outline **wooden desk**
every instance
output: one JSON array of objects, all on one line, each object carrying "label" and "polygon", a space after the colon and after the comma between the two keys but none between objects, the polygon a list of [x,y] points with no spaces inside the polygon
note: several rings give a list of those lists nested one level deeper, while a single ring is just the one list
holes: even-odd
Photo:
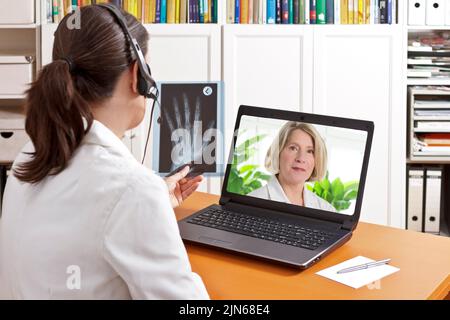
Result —
[{"label": "wooden desk", "polygon": [[[351,240],[318,263],[305,271],[301,271],[280,265],[197,245],[188,244],[187,249],[193,270],[201,276],[212,299],[441,299],[448,298],[450,290],[450,238],[409,231],[365,223],[359,223]],[[318,271],[359,255],[375,259],[392,258],[391,265],[399,267],[400,271],[382,279],[378,287],[354,289],[314,274]],[[181,207],[176,209],[177,218],[181,219],[202,208],[218,202],[219,197],[196,191]]]}]

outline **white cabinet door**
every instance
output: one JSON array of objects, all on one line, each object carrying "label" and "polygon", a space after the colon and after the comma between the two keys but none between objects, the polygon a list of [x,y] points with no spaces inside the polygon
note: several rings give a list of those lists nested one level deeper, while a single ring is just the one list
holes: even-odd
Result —
[{"label": "white cabinet door", "polygon": [[403,72],[402,35],[401,26],[389,25],[371,26],[321,26],[316,28],[314,34],[314,96],[313,111],[316,113],[368,120],[375,122],[375,129],[361,214],[361,220],[380,224],[401,226],[403,220],[404,204],[404,190],[400,181],[404,181],[404,168],[406,132],[404,117],[406,113],[402,96],[401,80]]},{"label": "white cabinet door", "polygon": [[312,67],[313,57],[312,28],[289,25],[224,25],[223,40],[224,45],[223,52],[223,78],[225,83],[226,119],[226,127],[232,134],[239,105],[247,105],[307,112],[312,110]]},{"label": "white cabinet door", "polygon": [[[221,81],[221,30],[220,26],[215,24],[199,25],[185,25],[167,24],[161,25],[153,24],[151,25],[146,25],[150,35],[149,50],[149,59],[153,77],[157,81],[166,81],[170,82],[183,81],[191,82],[206,81]],[[147,110],[145,119],[139,127],[133,130],[132,148],[134,156],[138,159],[142,159],[146,138],[150,116],[150,111],[151,105]],[[211,193],[220,194],[221,188],[221,179],[218,177],[206,178],[197,190]],[[151,136],[147,149],[147,153],[145,161],[146,166],[151,167],[152,149],[152,138]]]}]

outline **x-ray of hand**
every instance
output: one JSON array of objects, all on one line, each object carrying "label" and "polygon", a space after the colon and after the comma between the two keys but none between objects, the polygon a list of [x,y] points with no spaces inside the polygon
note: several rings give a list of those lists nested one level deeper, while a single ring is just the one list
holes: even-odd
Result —
[{"label": "x-ray of hand", "polygon": [[202,117],[202,112],[206,114],[208,106],[201,106],[201,101],[200,96],[195,96],[195,104],[191,106],[187,94],[183,93],[182,96],[181,107],[179,100],[175,97],[172,98],[172,106],[173,114],[167,112],[164,117],[170,131],[172,147],[171,148],[171,171],[183,164],[193,162],[197,164],[215,164],[215,152],[217,137],[216,120],[208,120],[205,128]]}]

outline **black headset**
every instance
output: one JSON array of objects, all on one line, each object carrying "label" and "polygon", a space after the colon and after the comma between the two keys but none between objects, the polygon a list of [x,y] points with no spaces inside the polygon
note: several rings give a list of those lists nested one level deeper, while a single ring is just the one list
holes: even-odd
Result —
[{"label": "black headset", "polygon": [[151,75],[150,66],[146,62],[141,49],[136,39],[133,38],[126,24],[125,18],[119,9],[115,5],[109,4],[97,4],[100,6],[110,11],[116,19],[130,43],[132,49],[136,55],[138,64],[138,91],[140,95],[153,100],[150,117],[150,122],[147,134],[143,157],[141,163],[144,164],[151,128],[155,103],[159,104],[158,100],[159,92],[156,83]]},{"label": "black headset", "polygon": [[151,71],[149,66],[146,62],[144,56],[140,47],[136,39],[132,37],[132,36],[126,24],[125,18],[119,9],[115,5],[109,4],[97,4],[100,6],[110,11],[116,19],[118,23],[121,27],[125,35],[128,39],[132,50],[135,54],[137,58],[138,66],[138,90],[139,94],[147,98],[154,99],[152,100],[157,101],[159,93],[155,82],[151,75]]}]

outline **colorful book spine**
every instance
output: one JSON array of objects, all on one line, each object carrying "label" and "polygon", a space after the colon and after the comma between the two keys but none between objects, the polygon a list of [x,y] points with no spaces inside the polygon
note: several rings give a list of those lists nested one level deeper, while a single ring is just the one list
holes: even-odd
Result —
[{"label": "colorful book spine", "polygon": [[334,16],[335,11],[334,4],[334,0],[327,0],[326,3],[326,23],[329,24],[334,24],[335,22],[335,14]]},{"label": "colorful book spine", "polygon": [[348,24],[354,24],[354,4],[353,0],[348,0]]},{"label": "colorful book spine", "polygon": [[144,3],[144,7],[143,11],[144,11],[143,15],[144,15],[143,19],[143,23],[146,24],[150,23],[149,19],[150,11],[150,0],[145,0]]},{"label": "colorful book spine", "polygon": [[261,22],[259,22],[260,10],[260,1],[258,0],[250,0],[253,1],[253,23],[257,24]]},{"label": "colorful book spine", "polygon": [[310,0],[310,24],[316,24],[316,4],[317,6],[316,0]]},{"label": "colorful book spine", "polygon": [[253,24],[253,0],[248,0],[248,15],[247,20],[249,24]]},{"label": "colorful book spine", "polygon": [[392,24],[393,19],[392,14],[392,4],[393,6],[392,0],[387,0],[387,22],[388,24]]},{"label": "colorful book spine", "polygon": [[54,23],[59,23],[59,13],[58,0],[53,0],[52,7],[52,15],[53,19],[52,19]]},{"label": "colorful book spine", "polygon": [[[145,24],[146,16],[146,12],[145,12],[147,4],[146,2],[141,0],[137,0],[137,9],[136,18],[141,21],[144,21]],[[152,20],[150,20],[150,23],[155,23],[155,18],[156,4],[156,0],[153,0],[152,4],[153,6],[154,7],[150,6],[150,10],[153,9],[154,9],[153,13]]]},{"label": "colorful book spine", "polygon": [[281,0],[276,0],[276,18],[275,23],[277,24],[281,24],[282,20],[282,12],[281,8],[282,8]]},{"label": "colorful book spine", "polygon": [[161,23],[161,0],[156,0],[155,13],[155,23]]},{"label": "colorful book spine", "polygon": [[212,23],[218,23],[218,0],[212,0],[212,5],[211,9],[212,15]]},{"label": "colorful book spine", "polygon": [[387,0],[379,0],[379,14],[380,24],[385,24],[388,22],[387,15],[388,14],[387,9]]},{"label": "colorful book spine", "polygon": [[[266,23],[264,22],[267,21],[267,2],[266,4],[265,0],[258,0],[259,2],[259,12],[258,23],[261,24]],[[264,12],[266,12],[266,19],[265,21],[264,19]]]},{"label": "colorful book spine", "polygon": [[53,21],[53,13],[52,0],[46,0],[46,6],[47,18],[46,16],[47,23],[52,23]]},{"label": "colorful book spine", "polygon": [[371,14],[371,0],[365,0],[365,24],[370,24],[371,22],[372,17]]},{"label": "colorful book spine", "polygon": [[171,23],[171,24],[175,23],[175,0],[167,0],[167,23]]},{"label": "colorful book spine", "polygon": [[248,24],[248,0],[242,0],[240,6],[240,23],[243,24]]},{"label": "colorful book spine", "polygon": [[293,0],[293,11],[294,15],[293,22],[295,24],[299,24],[299,0]]},{"label": "colorful book spine", "polygon": [[365,15],[364,0],[358,0],[358,24],[364,24],[365,20]]},{"label": "colorful book spine", "polygon": [[316,24],[326,24],[326,0],[317,0],[316,3]]},{"label": "colorful book spine", "polygon": [[293,24],[294,17],[293,6],[293,0],[289,0],[289,21],[288,19],[289,23],[289,24]]},{"label": "colorful book spine", "polygon": [[58,0],[58,13],[59,21],[61,21],[64,17],[65,14],[64,9],[65,5],[64,7],[64,1],[62,0]]},{"label": "colorful book spine", "polygon": [[238,24],[240,23],[240,0],[235,0],[235,23]]},{"label": "colorful book spine", "polygon": [[203,0],[204,2],[203,6],[204,10],[204,23],[209,23],[210,21],[210,1],[212,0]]},{"label": "colorful book spine", "polygon": [[310,24],[310,0],[305,0],[304,4],[305,6],[304,12],[305,18],[305,24]]},{"label": "colorful book spine", "polygon": [[266,17],[267,21],[267,24],[275,24],[276,20],[276,0],[267,0],[267,13]]},{"label": "colorful book spine", "polygon": [[[233,24],[234,22],[234,17],[235,11],[234,4],[235,0],[227,0],[227,18],[226,20],[228,24]],[[192,0],[189,0],[190,6]]]},{"label": "colorful book spine", "polygon": [[304,6],[305,0],[299,0],[299,24],[305,24]]},{"label": "colorful book spine", "polygon": [[[392,24],[396,24],[397,22],[397,5],[398,1],[394,0],[391,0],[392,14]],[[445,2],[447,13],[450,9],[450,5],[448,1],[449,0],[445,1]]]},{"label": "colorful book spine", "polygon": [[167,23],[167,0],[161,0],[161,23]]},{"label": "colorful book spine", "polygon": [[346,24],[350,23],[348,21],[348,0],[339,0],[341,1],[340,3],[341,9],[340,14],[341,24]]},{"label": "colorful book spine", "polygon": [[187,23],[187,0],[180,0],[180,23]]},{"label": "colorful book spine", "polygon": [[341,10],[340,5],[341,7],[341,0],[334,0],[334,24],[341,24],[341,21],[340,16]]},{"label": "colorful book spine", "polygon": [[175,0],[175,23],[180,23],[180,0]]},{"label": "colorful book spine", "polygon": [[289,22],[289,0],[282,0],[281,3],[281,16],[282,16],[281,20],[282,24],[288,24]]}]

